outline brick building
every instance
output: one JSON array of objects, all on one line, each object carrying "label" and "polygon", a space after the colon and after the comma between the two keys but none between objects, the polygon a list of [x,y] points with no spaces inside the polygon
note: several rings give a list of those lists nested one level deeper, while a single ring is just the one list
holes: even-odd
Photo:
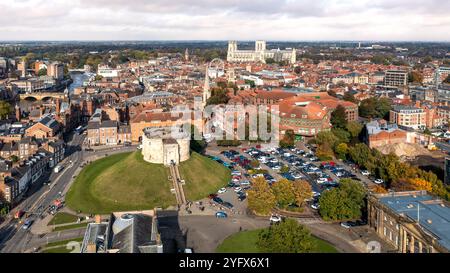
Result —
[{"label": "brick building", "polygon": [[366,141],[367,145],[371,148],[375,148],[391,144],[401,143],[405,143],[407,139],[407,132],[404,131],[398,128],[397,124],[389,124],[384,120],[376,120],[370,122],[366,124],[366,128],[367,136]]}]

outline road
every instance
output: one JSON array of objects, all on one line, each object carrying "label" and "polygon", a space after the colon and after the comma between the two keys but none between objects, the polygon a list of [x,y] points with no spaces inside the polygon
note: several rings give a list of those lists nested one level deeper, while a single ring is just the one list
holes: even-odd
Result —
[{"label": "road", "polygon": [[[85,135],[74,134],[72,140],[67,143],[66,156],[67,156],[61,164],[65,166],[63,170],[59,173],[50,172],[50,176],[44,175],[33,187],[37,189],[19,205],[10,212],[9,217],[0,228],[0,252],[5,253],[20,253],[26,251],[30,246],[30,242],[36,239],[37,235],[32,234],[29,230],[24,230],[19,222],[12,217],[16,211],[21,210],[25,211],[30,215],[27,219],[32,220],[36,225],[45,214],[48,207],[52,204],[55,199],[59,199],[63,200],[65,195],[76,172],[87,158],[97,158],[108,154],[131,151],[137,149],[133,146],[126,147],[122,146],[113,146],[110,148],[92,152],[83,151],[82,147]],[[51,181],[49,185],[42,184]]]}]

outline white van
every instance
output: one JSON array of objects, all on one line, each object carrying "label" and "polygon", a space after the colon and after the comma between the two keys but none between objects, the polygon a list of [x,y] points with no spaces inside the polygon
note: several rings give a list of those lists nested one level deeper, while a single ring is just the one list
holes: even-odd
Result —
[{"label": "white van", "polygon": [[61,165],[57,165],[54,169],[54,173],[59,173],[63,168],[63,166]]}]

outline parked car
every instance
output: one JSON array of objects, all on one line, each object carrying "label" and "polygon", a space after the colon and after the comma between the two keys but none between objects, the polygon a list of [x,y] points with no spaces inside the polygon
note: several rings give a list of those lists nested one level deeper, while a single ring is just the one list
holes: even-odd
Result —
[{"label": "parked car", "polygon": [[222,188],[218,190],[218,193],[221,194],[225,193],[227,190],[226,188]]},{"label": "parked car", "polygon": [[221,199],[222,198],[216,197],[212,199],[214,200],[213,201],[221,205],[222,204],[225,202]]},{"label": "parked car", "polygon": [[381,179],[377,179],[373,182],[376,184],[383,184],[384,182],[385,181]]},{"label": "parked car", "polygon": [[229,209],[232,209],[234,207],[233,204],[232,204],[229,202],[223,202],[222,205],[223,206]]},{"label": "parked car", "polygon": [[235,192],[239,192],[243,190],[242,189],[241,187],[235,187],[234,190]]},{"label": "parked car", "polygon": [[349,222],[343,222],[340,224],[342,228],[343,227],[347,229],[351,229],[350,228],[355,226],[353,222],[347,221]]},{"label": "parked car", "polygon": [[322,184],[328,182],[328,178],[319,178],[319,180],[318,178],[316,182],[319,184]]},{"label": "parked car", "polygon": [[215,216],[217,217],[215,218],[227,218],[227,216],[228,216],[226,212],[221,211],[217,211],[219,212],[216,212]]},{"label": "parked car", "polygon": [[271,215],[270,219],[269,219],[271,223],[277,223],[281,222],[282,218],[280,216],[276,215]]},{"label": "parked car", "polygon": [[315,203],[311,205],[311,208],[315,210],[318,210],[320,207],[321,206],[317,203]]},{"label": "parked car", "polygon": [[362,170],[361,173],[361,174],[365,176],[369,176],[370,174],[370,172],[366,170]]},{"label": "parked car", "polygon": [[240,183],[241,186],[246,186],[250,185],[250,182],[246,180],[242,181]]}]

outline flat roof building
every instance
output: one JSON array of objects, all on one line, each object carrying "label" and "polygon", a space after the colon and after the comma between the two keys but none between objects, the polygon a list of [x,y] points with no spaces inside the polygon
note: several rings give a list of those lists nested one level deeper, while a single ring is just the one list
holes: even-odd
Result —
[{"label": "flat roof building", "polygon": [[448,203],[433,196],[424,191],[410,191],[408,192],[400,192],[385,194],[377,194],[369,196],[368,201],[368,215],[370,227],[374,228],[378,235],[389,243],[396,247],[398,252],[405,253],[450,253],[450,207]]}]

